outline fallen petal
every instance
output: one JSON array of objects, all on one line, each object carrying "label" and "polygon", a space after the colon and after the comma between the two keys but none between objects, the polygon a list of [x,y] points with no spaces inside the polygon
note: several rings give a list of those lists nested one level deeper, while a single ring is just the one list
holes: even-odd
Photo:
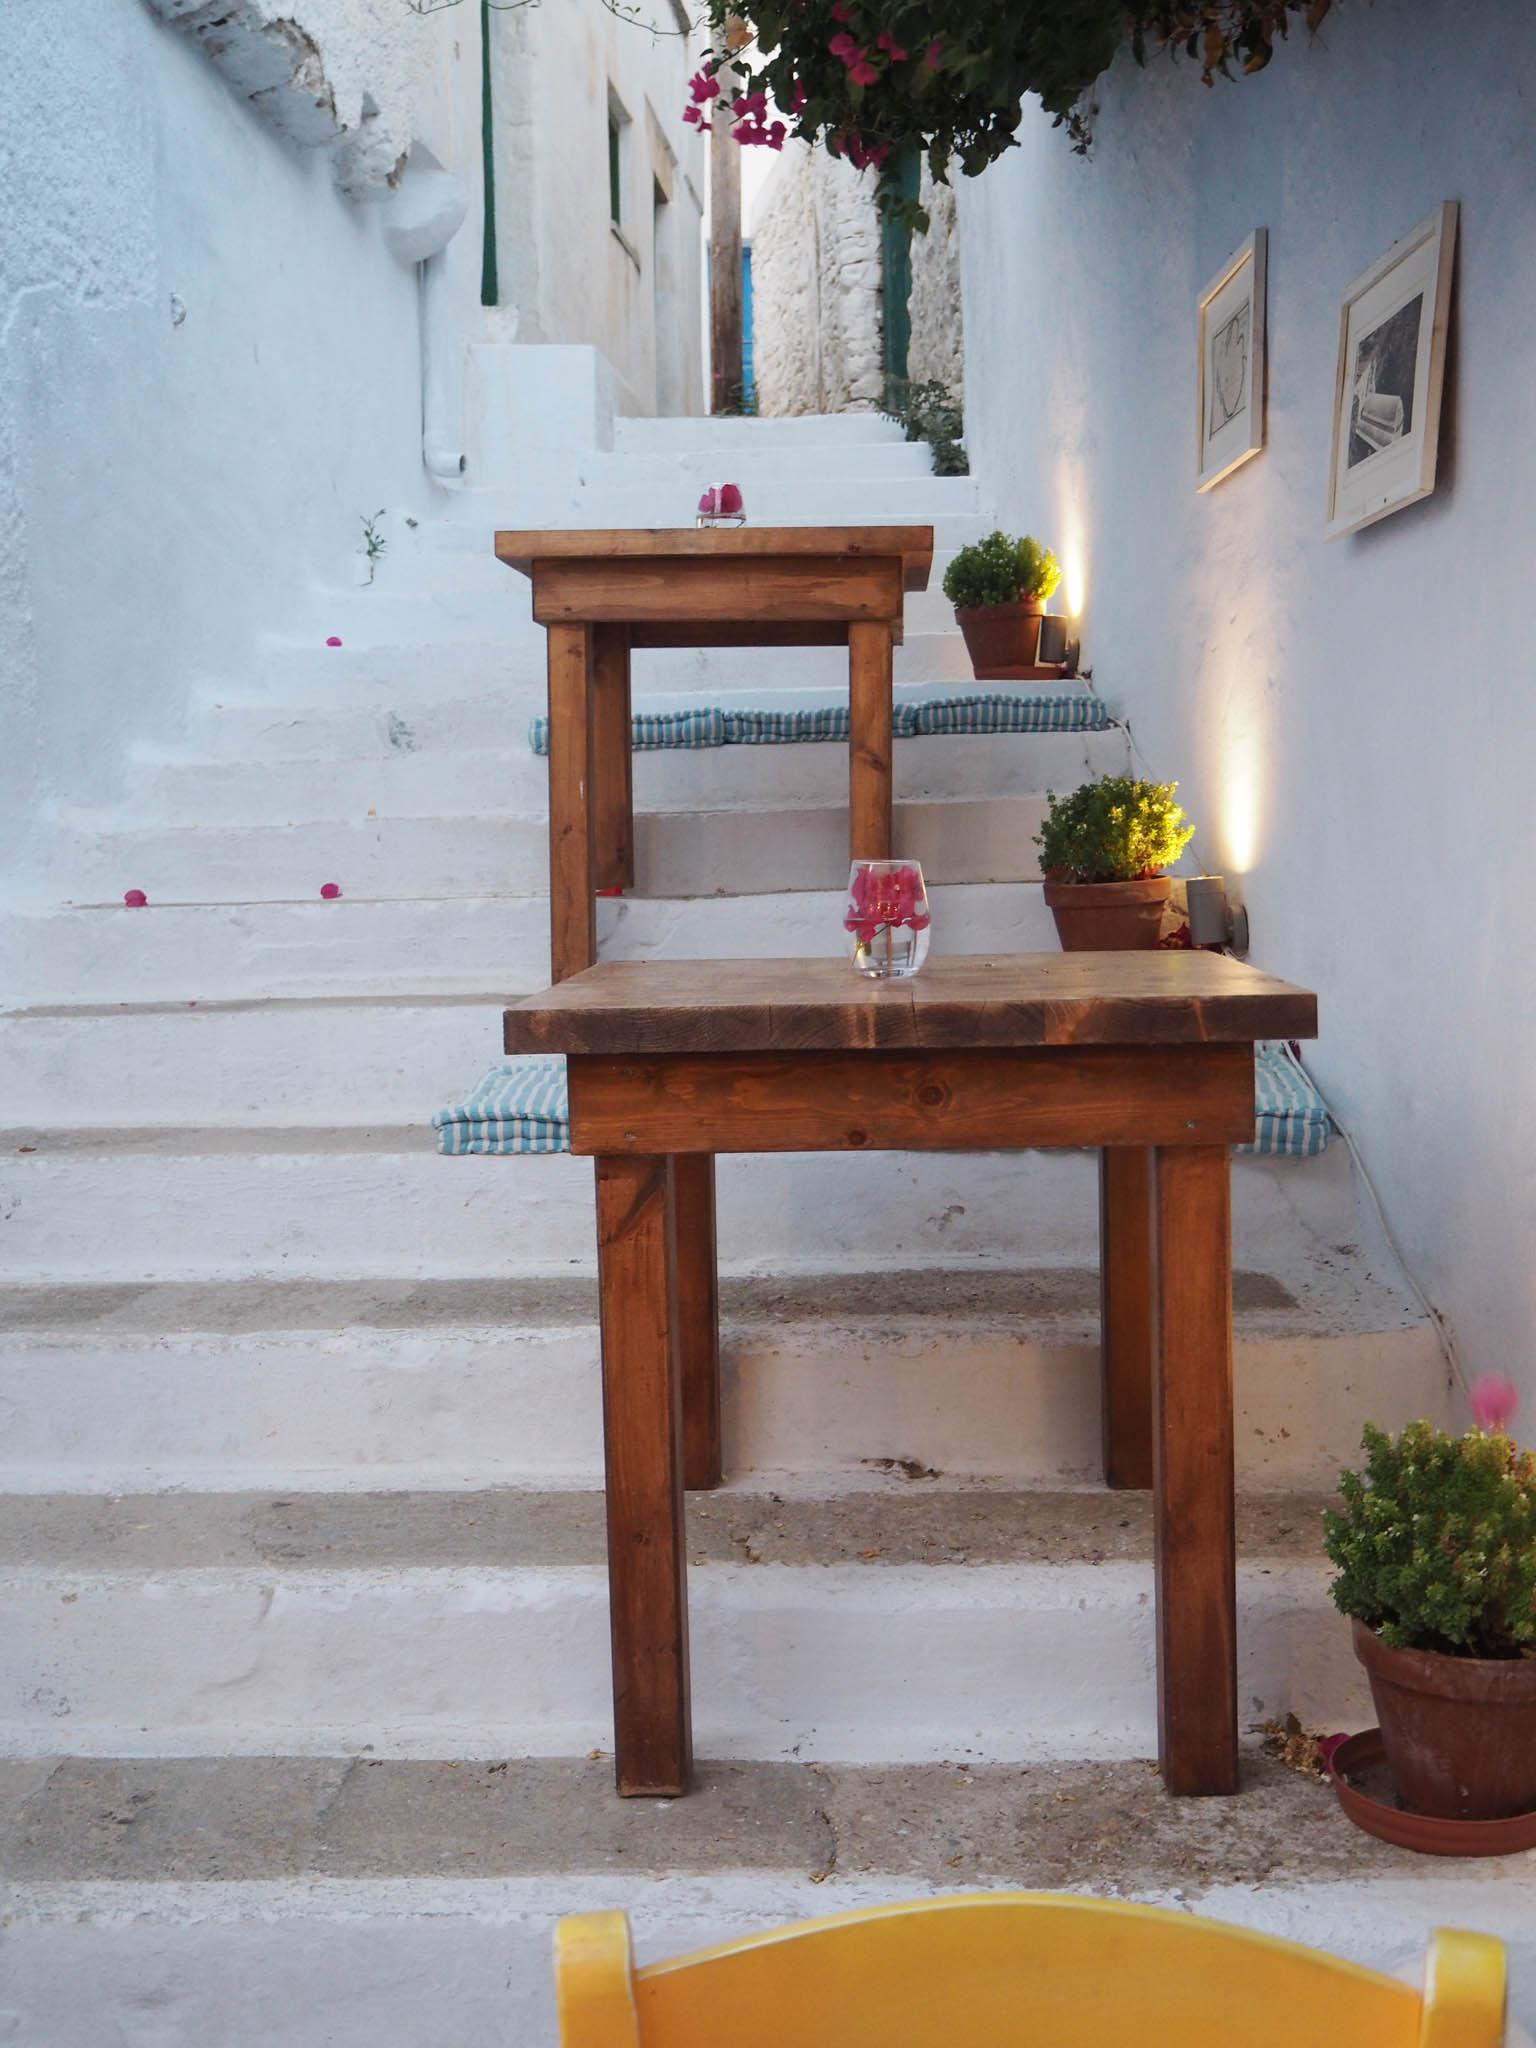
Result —
[{"label": "fallen petal", "polygon": [[145,892],[141,889],[131,888],[125,892],[123,900],[126,907],[146,907],[148,900]]},{"label": "fallen petal", "polygon": [[320,888],[320,895],[323,900],[334,900],[340,897],[342,893],[340,886],[334,882],[328,882]]}]

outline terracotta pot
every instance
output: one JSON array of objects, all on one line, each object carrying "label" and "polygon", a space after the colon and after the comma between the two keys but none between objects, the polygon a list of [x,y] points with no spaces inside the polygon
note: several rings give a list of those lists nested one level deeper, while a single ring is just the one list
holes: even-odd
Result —
[{"label": "terracotta pot", "polygon": [[1046,879],[1043,899],[1054,915],[1062,950],[1138,950],[1155,948],[1160,935],[1164,909],[1173,887],[1171,877],[1161,876],[1135,881],[1103,883],[1082,883]]},{"label": "terracotta pot", "polygon": [[955,615],[962,632],[977,680],[1011,680],[1019,670],[1037,666],[1043,601],[1033,597],[1013,604],[971,609],[956,607]]},{"label": "terracotta pot", "polygon": [[1398,1795],[1406,1806],[1425,1815],[1469,1821],[1502,1818],[1536,1811],[1536,1658],[1472,1659],[1415,1649],[1391,1649],[1358,1620],[1352,1621],[1355,1652],[1367,1672],[1387,1759]]}]

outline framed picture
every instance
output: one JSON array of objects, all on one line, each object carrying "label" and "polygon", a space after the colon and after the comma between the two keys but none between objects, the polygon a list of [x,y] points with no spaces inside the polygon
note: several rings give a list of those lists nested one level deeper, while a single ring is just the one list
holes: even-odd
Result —
[{"label": "framed picture", "polygon": [[1446,201],[1349,286],[1342,305],[1326,527],[1330,539],[1359,529],[1429,495],[1435,487],[1441,404],[1458,206]]},{"label": "framed picture", "polygon": [[1258,228],[1241,244],[1199,297],[1197,320],[1197,489],[1206,491],[1264,446],[1267,230]]}]

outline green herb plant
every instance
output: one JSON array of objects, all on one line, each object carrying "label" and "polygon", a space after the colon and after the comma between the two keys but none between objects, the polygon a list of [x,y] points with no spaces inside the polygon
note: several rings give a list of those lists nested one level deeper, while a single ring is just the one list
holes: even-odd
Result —
[{"label": "green herb plant", "polygon": [[1028,535],[1016,540],[996,530],[983,541],[960,548],[945,572],[942,589],[958,609],[980,609],[1011,604],[1026,598],[1048,599],[1060,582],[1061,572],[1054,554]]},{"label": "green herb plant", "polygon": [[1195,831],[1174,799],[1177,783],[1159,784],[1126,776],[1111,776],[1084,784],[1063,799],[1048,791],[1048,814],[1041,833],[1035,836],[1041,870],[1048,878],[1086,883],[1140,880],[1158,876],[1177,859]]},{"label": "green herb plant", "polygon": [[359,515],[363,532],[363,543],[362,550],[367,562],[367,583],[371,586],[374,581],[377,567],[387,548],[387,540],[380,530],[378,522],[386,515],[382,508],[373,515]]},{"label": "green herb plant", "polygon": [[1508,1658],[1536,1654],[1536,1459],[1499,1429],[1454,1436],[1421,1419],[1407,1424],[1395,1438],[1370,1423],[1364,1429],[1365,1470],[1340,1474],[1345,1507],[1324,1514],[1324,1549],[1339,1572],[1330,1591],[1337,1608],[1374,1630],[1388,1647],[1421,1649],[1474,1658]]},{"label": "green herb plant", "polygon": [[907,442],[925,441],[931,450],[933,473],[942,476],[969,475],[968,457],[962,443],[964,430],[962,408],[943,381],[935,379],[915,381],[893,376],[887,379],[885,415],[901,423]]}]

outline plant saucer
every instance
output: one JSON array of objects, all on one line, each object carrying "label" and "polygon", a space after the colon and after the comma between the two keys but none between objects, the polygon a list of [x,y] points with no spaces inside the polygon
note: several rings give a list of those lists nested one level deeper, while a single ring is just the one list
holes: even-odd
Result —
[{"label": "plant saucer", "polygon": [[1434,1817],[1410,1811],[1398,1806],[1379,1728],[1372,1728],[1348,1738],[1333,1751],[1329,1766],[1341,1808],[1357,1826],[1380,1839],[1421,1853],[1467,1857],[1507,1855],[1536,1848],[1536,1811],[1496,1819],[1471,1821]]}]

